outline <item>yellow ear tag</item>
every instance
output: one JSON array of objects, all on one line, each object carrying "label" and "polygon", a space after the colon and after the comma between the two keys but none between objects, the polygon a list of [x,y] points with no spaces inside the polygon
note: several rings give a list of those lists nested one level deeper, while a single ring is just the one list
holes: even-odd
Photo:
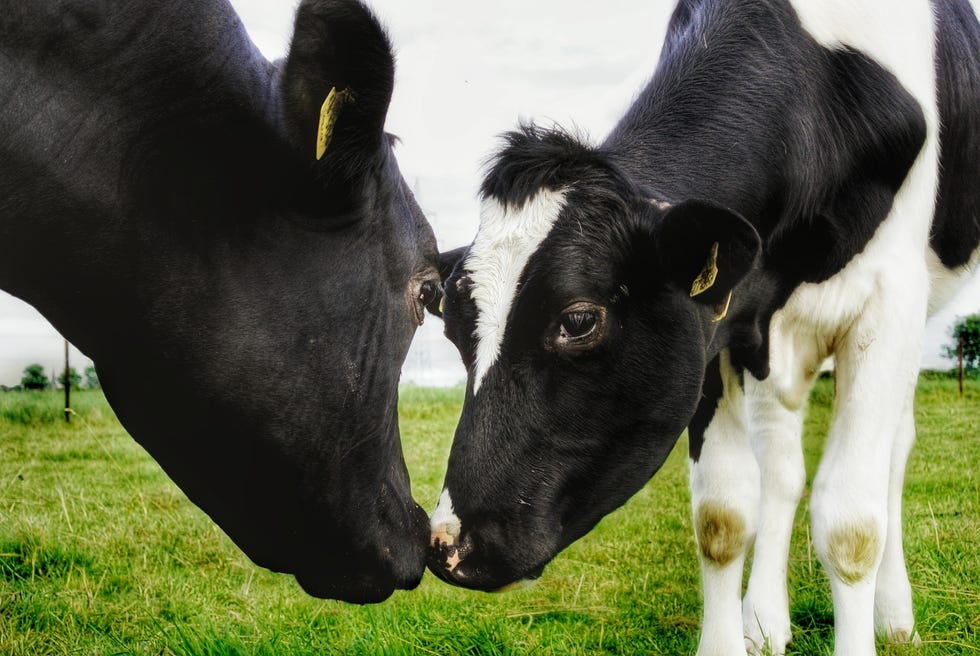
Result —
[{"label": "yellow ear tag", "polygon": [[325,153],[333,135],[333,130],[342,105],[351,99],[351,92],[345,89],[339,91],[332,87],[321,108],[317,135],[316,152],[316,158],[319,162]]},{"label": "yellow ear tag", "polygon": [[732,292],[730,291],[723,304],[720,304],[714,307],[716,313],[712,321],[715,323],[719,322],[727,316],[732,298]]},{"label": "yellow ear tag", "polygon": [[443,295],[440,299],[438,310],[439,314],[442,315],[444,311],[444,304],[445,296]]},{"label": "yellow ear tag", "polygon": [[719,243],[715,242],[712,247],[708,260],[704,268],[698,276],[694,279],[689,296],[694,297],[708,290],[714,283],[718,274],[717,259],[719,247]]}]

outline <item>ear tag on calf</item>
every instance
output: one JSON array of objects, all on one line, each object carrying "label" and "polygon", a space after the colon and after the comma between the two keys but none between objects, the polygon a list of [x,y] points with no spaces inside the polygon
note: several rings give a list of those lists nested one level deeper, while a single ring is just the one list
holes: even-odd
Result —
[{"label": "ear tag on calf", "polygon": [[718,275],[717,259],[719,247],[719,243],[715,242],[712,247],[708,260],[704,268],[698,276],[693,281],[690,293],[691,298],[697,296],[709,289],[714,283]]},{"label": "ear tag on calf", "polygon": [[319,162],[325,153],[333,135],[333,130],[342,106],[351,99],[352,94],[346,89],[339,91],[332,87],[321,108],[316,145],[316,158]]},{"label": "ear tag on calf", "polygon": [[716,305],[714,308],[716,313],[712,321],[715,323],[719,322],[726,317],[729,309],[732,296],[732,291],[730,291],[725,300],[724,303]]}]

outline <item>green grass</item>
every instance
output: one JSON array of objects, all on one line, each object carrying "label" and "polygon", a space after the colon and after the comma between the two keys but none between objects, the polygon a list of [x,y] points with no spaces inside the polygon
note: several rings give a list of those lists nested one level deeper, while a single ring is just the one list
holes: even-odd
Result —
[{"label": "green grass", "polygon": [[[13,393],[0,392],[0,425],[15,425],[19,424],[36,427],[64,420],[65,414],[64,391],[24,391]],[[73,391],[70,398],[72,416],[95,422],[100,422],[107,418],[114,418],[114,414],[108,406],[101,392]]]},{"label": "green grass", "polygon": [[[144,452],[122,430],[99,393],[85,392],[72,396],[78,413],[69,426],[64,423],[60,397],[53,394],[0,394],[0,654],[31,656],[42,654],[252,655],[293,654],[694,654],[700,615],[700,585],[690,522],[685,440],[672,454],[661,472],[625,506],[557,558],[535,587],[494,596],[447,587],[428,575],[417,591],[397,593],[382,605],[359,607],[307,597],[290,578],[254,567],[200,511],[191,505]],[[907,553],[922,649],[882,646],[883,654],[980,654],[980,381],[968,381],[966,397],[958,396],[955,379],[933,377],[920,381],[918,405],[919,442],[909,464],[906,503]],[[405,387],[400,401],[402,432],[416,498],[430,510],[436,503],[462,392]],[[806,499],[799,510],[790,566],[794,642],[791,655],[831,655],[833,619],[828,586],[808,544]],[[813,475],[820,439],[829,419],[831,381],[819,381],[807,421],[807,472]]]}]

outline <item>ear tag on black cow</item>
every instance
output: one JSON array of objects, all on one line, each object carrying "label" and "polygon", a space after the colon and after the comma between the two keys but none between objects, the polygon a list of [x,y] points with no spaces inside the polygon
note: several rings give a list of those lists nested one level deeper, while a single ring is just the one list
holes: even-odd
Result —
[{"label": "ear tag on black cow", "polygon": [[708,290],[714,284],[718,274],[717,259],[719,247],[719,243],[715,242],[712,247],[708,260],[704,268],[698,276],[693,281],[690,293],[690,297],[695,297]]},{"label": "ear tag on black cow", "polygon": [[342,106],[351,99],[352,95],[350,91],[346,89],[339,91],[332,87],[321,108],[316,145],[316,158],[319,162],[325,153],[333,135],[333,130]]}]

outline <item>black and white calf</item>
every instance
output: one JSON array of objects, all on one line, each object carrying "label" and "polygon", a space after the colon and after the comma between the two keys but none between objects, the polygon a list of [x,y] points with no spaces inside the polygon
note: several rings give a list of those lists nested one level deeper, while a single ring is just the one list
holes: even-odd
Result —
[{"label": "black and white calf", "polygon": [[[901,497],[905,464],[914,434],[912,406],[925,318],[976,270],[980,256],[980,27],[966,0],[829,0],[682,0],[673,15],[656,75],[602,145],[594,149],[559,131],[528,127],[508,135],[483,184],[484,205],[478,234],[446,282],[444,324],[468,365],[469,382],[440,503],[433,514],[430,568],[445,581],[491,590],[538,575],[549,560],[638,490],[659,467],[684,428],[689,426],[694,523],[703,571],[705,611],[699,654],[782,653],[791,637],[785,574],[792,519],[804,486],[800,417],[814,377],[826,356],[836,359],[837,395],[834,421],[812,491],[813,540],[831,581],[836,621],[836,655],[873,655],[876,631],[887,640],[909,641],[914,634],[910,589],[902,552]],[[754,541],[755,564],[744,599],[740,599],[744,558]]]}]

